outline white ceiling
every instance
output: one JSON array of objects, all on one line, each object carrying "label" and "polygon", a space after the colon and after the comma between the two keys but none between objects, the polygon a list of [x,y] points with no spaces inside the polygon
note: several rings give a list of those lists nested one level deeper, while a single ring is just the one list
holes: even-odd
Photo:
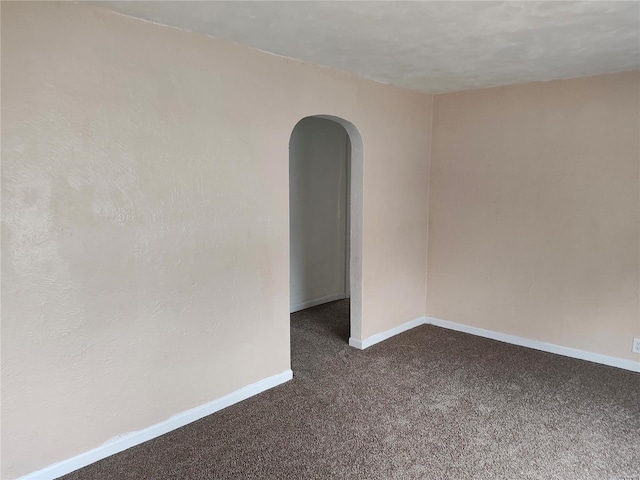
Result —
[{"label": "white ceiling", "polygon": [[265,51],[350,72],[378,81],[430,93],[436,93],[534,81],[583,76],[640,68],[640,1],[570,1],[517,2],[513,1],[435,2],[276,1],[243,2],[232,1],[186,2],[182,1],[128,2],[107,1],[97,3],[111,10],[158,23],[198,32],[244,44]]}]

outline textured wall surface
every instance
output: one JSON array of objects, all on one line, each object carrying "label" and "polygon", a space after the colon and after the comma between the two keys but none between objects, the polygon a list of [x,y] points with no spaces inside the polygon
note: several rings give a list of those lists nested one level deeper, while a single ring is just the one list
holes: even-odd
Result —
[{"label": "textured wall surface", "polygon": [[620,74],[441,95],[435,98],[429,212],[427,314],[432,317],[625,359],[640,360],[640,356],[631,352],[633,337],[640,337],[640,71]]},{"label": "textured wall surface", "polygon": [[348,203],[348,134],[344,127],[330,120],[311,117],[298,123],[292,133],[290,143],[289,181],[290,209],[290,254],[291,312],[335,298],[346,296],[347,261]]},{"label": "textured wall surface", "polygon": [[288,144],[292,129],[302,117],[328,113],[349,120],[359,129],[364,146],[363,337],[383,331],[424,314],[428,133],[432,98],[266,54],[204,36],[133,20],[85,4],[2,3],[2,478],[21,475],[94,448],[117,435],[141,429],[289,368],[289,319]]}]

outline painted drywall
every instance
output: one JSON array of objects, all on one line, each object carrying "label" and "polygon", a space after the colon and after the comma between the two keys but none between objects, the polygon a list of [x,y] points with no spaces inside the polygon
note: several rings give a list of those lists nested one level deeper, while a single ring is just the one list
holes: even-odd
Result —
[{"label": "painted drywall", "polygon": [[353,123],[360,133],[364,150],[362,250],[362,339],[425,315],[427,211],[430,97],[256,51],[201,35],[138,21],[80,3],[2,2],[2,479],[19,476],[89,450],[118,435],[142,429],[289,368],[289,252],[288,145],[293,128],[304,116],[332,114]]},{"label": "painted drywall", "polygon": [[348,283],[347,279],[348,188],[348,134],[340,124],[327,119],[311,117],[301,120],[295,127],[291,136],[289,148],[290,258],[290,299],[292,312],[328,301],[346,297]]},{"label": "painted drywall", "polygon": [[427,315],[439,319],[558,345],[630,360],[640,360],[640,356],[631,352],[633,337],[640,337],[640,253],[640,72],[626,73],[440,95],[435,98],[429,210]]}]

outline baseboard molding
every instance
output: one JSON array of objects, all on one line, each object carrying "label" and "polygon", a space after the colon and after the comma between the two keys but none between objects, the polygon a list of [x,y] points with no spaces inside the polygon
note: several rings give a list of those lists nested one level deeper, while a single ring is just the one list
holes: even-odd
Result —
[{"label": "baseboard molding", "polygon": [[546,352],[606,365],[640,373],[640,361],[629,360],[586,351],[502,333],[430,317],[420,317],[387,331],[373,335],[362,341],[352,338],[348,339],[350,346],[363,350],[375,344],[423,324],[429,324],[448,329],[462,332],[507,343]]},{"label": "baseboard molding", "polygon": [[294,377],[291,369],[249,385],[208,403],[177,414],[164,421],[139,431],[120,436],[94,449],[19,478],[21,480],[51,480],[67,474],[100,460],[157,437],[188,424],[290,380]]},{"label": "baseboard molding", "polygon": [[349,345],[356,348],[363,350],[375,344],[383,341],[394,336],[421,325],[427,323],[425,317],[420,317],[407,322],[399,326],[377,334],[375,334],[361,341],[353,338],[349,338]]},{"label": "baseboard molding", "polygon": [[[19,480],[52,480],[72,472],[100,460],[157,437],[207,416],[292,379],[294,375],[290,369],[281,373],[246,386],[220,398],[205,404],[175,415],[164,421],[139,431],[123,435],[89,451],[21,477]],[[349,345],[362,350],[392,337],[421,325],[428,324],[520,346],[619,368],[640,373],[640,361],[628,360],[543,342],[430,317],[420,317],[389,330],[373,335],[362,341],[350,338]]]},{"label": "baseboard molding", "polygon": [[290,307],[290,314],[304,309],[313,307],[321,304],[326,303],[337,300],[344,299],[348,297],[344,292],[341,293],[328,295],[307,301],[296,304]]},{"label": "baseboard molding", "polygon": [[429,317],[425,317],[425,323],[448,329],[462,332],[503,342],[547,352],[615,367],[636,372],[640,372],[640,361],[627,360],[619,358],[544,342],[484,329]]}]

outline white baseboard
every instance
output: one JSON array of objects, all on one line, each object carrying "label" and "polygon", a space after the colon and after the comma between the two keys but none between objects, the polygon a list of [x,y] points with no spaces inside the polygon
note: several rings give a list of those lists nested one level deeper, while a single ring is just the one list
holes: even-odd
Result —
[{"label": "white baseboard", "polygon": [[164,421],[139,431],[130,433],[117,437],[94,449],[19,478],[21,480],[51,480],[67,474],[100,460],[157,437],[195,421],[290,380],[294,377],[290,369],[278,374],[249,385],[208,403],[177,414]]},{"label": "white baseboard", "polygon": [[[105,458],[174,430],[290,380],[294,377],[291,369],[249,385],[208,403],[175,415],[164,421],[143,430],[123,435],[94,449],[24,476],[20,480],[51,480],[67,474]],[[628,360],[557,345],[452,322],[429,317],[420,317],[389,330],[373,335],[362,341],[350,338],[349,345],[362,350],[387,339],[421,325],[428,324],[520,346],[615,367],[640,373],[640,361]]]},{"label": "white baseboard", "polygon": [[349,345],[362,350],[387,339],[423,324],[429,324],[448,329],[462,332],[511,344],[583,360],[615,367],[640,373],[640,361],[629,360],[562,346],[498,332],[429,317],[420,317],[387,331],[373,335],[362,341],[353,338],[349,338]]},{"label": "white baseboard", "polygon": [[343,292],[341,293],[333,294],[324,296],[314,299],[303,302],[298,303],[290,306],[290,313],[292,313],[308,308],[333,301],[347,298],[347,295]]},{"label": "white baseboard", "polygon": [[349,338],[349,345],[362,350],[367,348],[375,344],[383,341],[394,336],[421,325],[427,323],[425,317],[420,317],[407,322],[399,326],[377,334],[375,334],[361,341],[353,338]]},{"label": "white baseboard", "polygon": [[615,367],[636,372],[640,372],[640,361],[636,361],[624,359],[553,344],[488,330],[447,321],[434,318],[426,317],[426,323],[436,326],[452,330],[458,331],[507,343],[565,356]]}]

